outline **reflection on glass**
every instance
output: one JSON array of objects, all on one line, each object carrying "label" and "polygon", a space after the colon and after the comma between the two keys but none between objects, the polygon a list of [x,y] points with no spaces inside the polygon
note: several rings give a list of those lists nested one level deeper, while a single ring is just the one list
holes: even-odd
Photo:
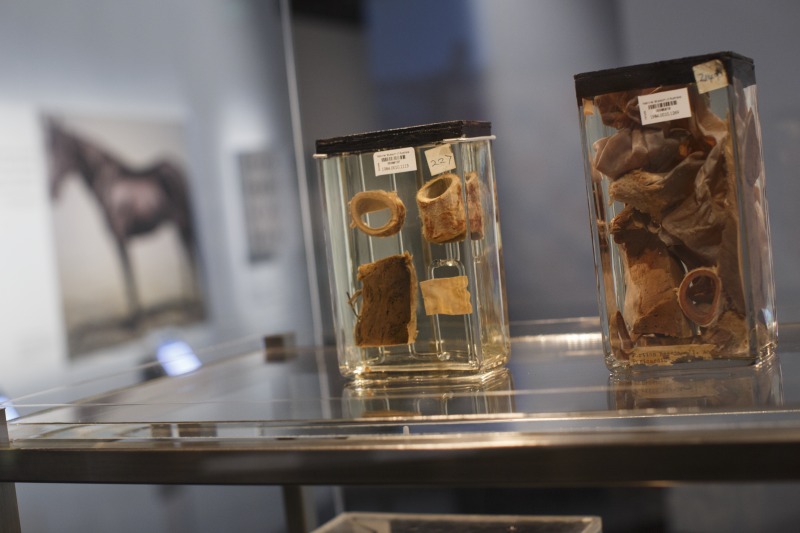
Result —
[{"label": "reflection on glass", "polygon": [[[149,426],[151,438],[156,439],[189,438],[211,438],[219,436],[216,423],[156,423]],[[142,428],[134,428],[134,432],[127,436],[135,437]]]},{"label": "reflection on glass", "polygon": [[780,363],[777,358],[762,365],[721,369],[707,369],[692,371],[678,371],[667,374],[639,373],[624,375],[614,375],[610,376],[609,403],[611,409],[688,408],[741,408],[771,406],[779,406],[783,404],[782,382]]},{"label": "reflection on glass", "polygon": [[349,383],[344,389],[342,394],[343,416],[350,418],[395,417],[514,413],[513,384],[511,374],[505,369],[500,369],[470,381],[460,380],[456,381],[448,380],[431,381],[420,384],[382,382],[380,386],[369,386],[361,382]]}]

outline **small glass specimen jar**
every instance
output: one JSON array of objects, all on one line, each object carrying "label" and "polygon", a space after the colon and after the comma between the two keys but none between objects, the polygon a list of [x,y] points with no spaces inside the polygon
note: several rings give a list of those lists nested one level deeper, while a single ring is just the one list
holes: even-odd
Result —
[{"label": "small glass specimen jar", "polygon": [[322,184],[334,323],[341,373],[347,377],[367,379],[470,376],[505,364],[511,351],[491,146],[491,125],[487,122],[455,121],[318,140],[315,155]]},{"label": "small glass specimen jar", "polygon": [[582,74],[574,77],[579,108],[606,362],[611,371],[674,365],[711,366],[760,363],[774,352],[777,336],[771,252],[753,61],[736,54],[727,52]]}]

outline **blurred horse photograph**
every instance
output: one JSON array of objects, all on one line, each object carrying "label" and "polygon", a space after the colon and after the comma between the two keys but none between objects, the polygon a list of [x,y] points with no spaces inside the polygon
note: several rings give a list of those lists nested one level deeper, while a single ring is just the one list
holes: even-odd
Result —
[{"label": "blurred horse photograph", "polygon": [[[155,325],[166,326],[153,319],[155,314],[165,314],[163,308],[149,309],[143,305],[140,295],[142,281],[138,280],[131,255],[131,245],[136,241],[147,237],[166,225],[172,225],[179,240],[184,260],[189,267],[191,279],[182,281],[191,285],[196,296],[190,302],[178,301],[169,306],[171,320],[186,322],[188,317],[175,317],[181,307],[196,319],[202,305],[199,290],[196,242],[191,209],[187,176],[181,166],[166,158],[159,158],[143,165],[129,164],[122,155],[91,139],[72,130],[56,119],[48,118],[45,122],[45,146],[49,161],[49,194],[53,203],[57,202],[66,181],[71,178],[80,179],[99,209],[106,234],[110,236],[121,267],[128,312],[126,317],[116,323],[94,324],[95,328],[125,329],[134,334]],[[91,335],[91,326],[86,326],[80,334],[84,339],[76,344],[96,344],[84,338]],[[82,235],[73,235],[73,239],[81,239]],[[160,322],[169,321],[162,316]]]}]

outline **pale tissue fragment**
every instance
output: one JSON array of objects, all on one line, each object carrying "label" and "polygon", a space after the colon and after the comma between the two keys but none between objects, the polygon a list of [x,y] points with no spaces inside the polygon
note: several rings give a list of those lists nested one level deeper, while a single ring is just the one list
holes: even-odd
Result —
[{"label": "pale tissue fragment", "polygon": [[469,214],[469,219],[470,239],[477,240],[483,238],[484,234],[483,224],[483,217],[481,185],[477,172],[469,172],[466,176],[467,201]]},{"label": "pale tissue fragment", "polygon": [[467,290],[468,278],[464,275],[447,278],[436,278],[420,282],[420,287],[422,294],[426,315],[442,314],[447,315],[457,315],[472,314],[472,308],[469,290]]}]

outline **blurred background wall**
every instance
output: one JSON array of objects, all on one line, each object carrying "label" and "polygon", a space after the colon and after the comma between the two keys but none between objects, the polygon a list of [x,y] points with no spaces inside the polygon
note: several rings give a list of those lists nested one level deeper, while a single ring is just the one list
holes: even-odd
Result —
[{"label": "blurred background wall", "polygon": [[[197,349],[248,336],[293,332],[300,344],[314,341],[291,122],[280,4],[273,0],[159,0],[123,1],[91,0],[1,0],[0,9],[0,269],[0,390],[9,397],[130,367],[152,357],[161,339],[180,338]],[[56,263],[41,118],[43,113],[138,121],[168,122],[182,129],[207,313],[205,320],[188,326],[149,331],[138,338],[73,358],[68,357]],[[284,531],[284,525],[279,487],[101,487],[66,485],[18,485],[24,531]],[[272,187],[281,235],[269,260],[251,262],[246,237],[245,201],[239,159],[242,153],[269,153]],[[74,235],[76,243],[86,236]]]},{"label": "blurred background wall", "polygon": [[[11,335],[0,336],[0,385],[9,393],[20,394],[30,379],[40,385],[50,372],[68,372],[113,361],[141,359],[155,348],[152,336],[102,350],[70,363],[66,359],[59,292],[52,248],[53,241],[42,136],[38,121],[43,113],[70,114],[101,118],[170,121],[182,127],[201,266],[200,274],[208,315],[200,324],[171,332],[201,346],[254,334],[294,332],[299,342],[312,343],[313,330],[293,144],[280,14],[277,1],[182,1],[107,2],[96,0],[70,0],[66,2],[4,0],[0,5],[0,71],[7,82],[0,85],[0,140],[6,166],[0,176],[3,221],[0,240],[6,258],[0,266],[0,318]],[[269,154],[280,238],[269,261],[250,262],[247,248],[244,194],[239,156],[260,151]]]},{"label": "blurred background wall", "polygon": [[[4,256],[0,264],[0,390],[12,395],[105,372],[149,358],[162,335],[179,336],[199,348],[242,337],[291,332],[300,344],[332,339],[316,172],[311,156],[318,138],[453,119],[492,120],[511,320],[596,315],[597,304],[572,75],[580,72],[730,49],[754,58],[758,80],[780,321],[800,320],[800,282],[795,275],[800,253],[793,230],[799,226],[800,113],[793,104],[800,77],[793,51],[800,47],[794,24],[800,17],[800,4],[787,0],[677,0],[667,3],[650,0],[401,0],[293,0],[291,34],[285,34],[279,0],[0,0],[0,247]],[[208,315],[200,324],[158,332],[77,358],[68,358],[56,271],[40,117],[44,112],[168,121],[183,124]],[[149,531],[177,531],[171,517],[182,512],[196,531],[236,530],[283,530],[278,491],[266,488],[191,488],[181,492],[149,487],[23,487],[19,489],[24,518],[38,530],[96,530],[139,531],[143,519]],[[245,153],[268,153],[279,236],[269,261],[250,261],[239,155]],[[700,493],[675,491],[665,500],[658,496],[659,519],[668,514],[675,530],[692,531],[682,507],[697,497],[710,505],[731,500],[724,486]],[[797,492],[755,488],[754,499],[737,492],[735,498],[761,502],[762,518],[786,519],[792,507],[778,504]],[[745,512],[704,517],[723,531]],[[89,499],[99,502],[96,514],[82,513],[81,504]],[[287,66],[286,37],[295,48]]]}]

